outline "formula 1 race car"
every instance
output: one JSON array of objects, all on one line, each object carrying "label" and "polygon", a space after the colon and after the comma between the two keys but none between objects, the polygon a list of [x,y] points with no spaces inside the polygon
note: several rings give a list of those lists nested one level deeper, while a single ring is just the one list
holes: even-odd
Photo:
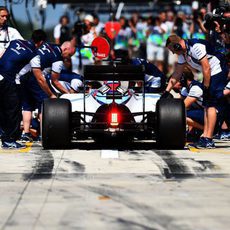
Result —
[{"label": "formula 1 race car", "polygon": [[117,64],[112,65],[89,65],[84,67],[84,85],[82,90],[76,94],[63,94],[60,98],[54,99],[48,99],[44,101],[42,113],[42,144],[45,149],[65,148],[69,146],[72,140],[76,140],[89,137],[97,141],[104,141],[105,138],[131,141],[135,139],[145,139],[156,140],[157,145],[161,148],[173,148],[180,149],[184,148],[186,135],[186,122],[185,107],[182,100],[173,98],[161,99],[159,93],[145,93],[144,81],[145,71],[143,66],[136,66]]}]

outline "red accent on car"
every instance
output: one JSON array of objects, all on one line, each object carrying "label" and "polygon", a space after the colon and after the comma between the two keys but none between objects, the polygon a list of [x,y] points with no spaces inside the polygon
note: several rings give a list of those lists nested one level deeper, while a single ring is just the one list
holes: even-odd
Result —
[{"label": "red accent on car", "polygon": [[109,125],[113,127],[117,127],[119,125],[120,121],[120,116],[119,112],[115,109],[114,108],[110,111],[109,116]]}]

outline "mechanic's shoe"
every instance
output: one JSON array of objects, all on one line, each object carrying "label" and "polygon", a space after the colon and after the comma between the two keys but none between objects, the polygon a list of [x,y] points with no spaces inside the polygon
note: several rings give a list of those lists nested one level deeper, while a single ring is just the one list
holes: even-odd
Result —
[{"label": "mechanic's shoe", "polygon": [[18,143],[19,142],[13,141],[2,141],[2,148],[5,149],[22,149],[26,148],[26,145]]},{"label": "mechanic's shoe", "polygon": [[219,138],[221,140],[230,140],[230,131],[222,131]]},{"label": "mechanic's shoe", "polygon": [[23,143],[29,142],[33,142],[33,139],[31,133],[25,133],[21,135],[20,141]]},{"label": "mechanic's shoe", "polygon": [[206,143],[206,147],[204,148],[209,148],[210,149],[215,148],[215,144],[213,140],[208,138],[207,137]]},{"label": "mechanic's shoe", "polygon": [[41,142],[41,138],[42,140],[41,135],[40,135],[38,136],[34,139],[34,142]]},{"label": "mechanic's shoe", "polygon": [[191,142],[195,143],[199,141],[200,140],[200,136],[201,136],[203,132],[200,130],[193,130],[195,131],[187,132],[186,137],[187,142]]},{"label": "mechanic's shoe", "polygon": [[209,138],[204,138],[203,136],[201,140],[200,138],[200,140],[196,146],[197,148],[201,149],[206,148],[210,149],[215,148],[215,144],[213,140]]},{"label": "mechanic's shoe", "polygon": [[219,140],[220,138],[220,133],[216,133],[213,137],[213,139],[215,139]]},{"label": "mechanic's shoe", "polygon": [[206,140],[206,138],[204,137],[200,137],[199,141],[196,143],[194,144],[197,146],[203,146],[205,144]]},{"label": "mechanic's shoe", "polygon": [[189,143],[188,145],[189,147],[198,148],[200,147],[198,146],[204,146],[205,144],[205,138],[204,137],[200,137],[198,141],[199,142]]}]

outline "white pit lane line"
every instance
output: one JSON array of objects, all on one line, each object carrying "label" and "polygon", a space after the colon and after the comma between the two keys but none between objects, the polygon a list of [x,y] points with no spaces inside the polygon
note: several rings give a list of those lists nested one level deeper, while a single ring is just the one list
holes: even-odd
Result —
[{"label": "white pit lane line", "polygon": [[112,159],[119,158],[119,154],[118,150],[114,149],[115,150],[109,149],[104,149],[106,150],[101,150],[101,158],[104,159]]}]

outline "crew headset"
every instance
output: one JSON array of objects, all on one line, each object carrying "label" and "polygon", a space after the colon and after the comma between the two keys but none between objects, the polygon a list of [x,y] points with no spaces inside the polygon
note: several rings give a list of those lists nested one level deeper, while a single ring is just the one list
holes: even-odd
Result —
[{"label": "crew headset", "polygon": [[[183,49],[181,45],[181,44],[178,43],[171,40],[168,40],[166,44],[167,47],[170,43],[171,43],[175,43],[172,45],[172,46],[175,52],[176,51],[181,51]],[[199,64],[199,61],[193,57],[188,53],[188,48],[190,45],[189,46],[189,41],[185,40],[184,39],[187,49],[187,56],[190,56],[192,59],[194,63]]]},{"label": "crew headset", "polygon": [[172,41],[175,39],[168,39],[166,43],[166,47],[171,43],[173,43],[173,48],[175,51],[179,51],[182,50],[182,46],[177,42]]},{"label": "crew headset", "polygon": [[182,46],[178,43],[176,43],[173,45],[173,49],[176,51],[178,51],[182,50]]}]

